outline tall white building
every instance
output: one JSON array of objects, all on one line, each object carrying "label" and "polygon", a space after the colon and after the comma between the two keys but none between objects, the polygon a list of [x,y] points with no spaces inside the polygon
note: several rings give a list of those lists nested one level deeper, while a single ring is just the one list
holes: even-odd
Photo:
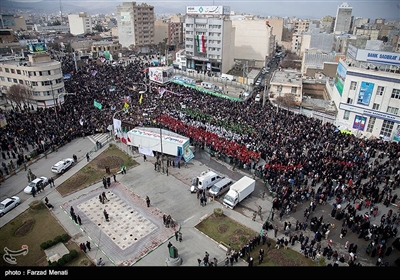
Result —
[{"label": "tall white building", "polygon": [[79,12],[81,13],[77,14],[68,15],[68,19],[69,23],[70,33],[75,36],[90,33],[92,33],[92,20],[90,16],[88,16],[86,12]]},{"label": "tall white building", "polygon": [[338,106],[338,111],[336,122],[338,126],[345,128],[359,136],[382,138],[388,140],[400,141],[400,117],[399,113],[400,103],[400,70],[399,63],[400,53],[375,50],[359,49],[349,44],[346,58],[339,61],[331,97]]},{"label": "tall white building", "polygon": [[334,28],[334,33],[349,33],[351,25],[352,17],[352,7],[350,7],[347,3],[343,3],[338,7],[337,11]]},{"label": "tall white building", "polygon": [[185,32],[185,51],[188,69],[195,69],[199,71],[207,71],[219,73],[226,73],[234,66],[234,52],[235,32],[230,19],[230,7],[226,6],[186,6],[186,17],[184,26]]},{"label": "tall white building", "polygon": [[117,14],[118,34],[119,42],[123,48],[136,48],[137,51],[144,53],[148,53],[153,45],[155,44],[155,35],[154,31],[155,21],[154,7],[144,3],[137,5],[136,2],[123,2],[121,6],[117,6]]}]

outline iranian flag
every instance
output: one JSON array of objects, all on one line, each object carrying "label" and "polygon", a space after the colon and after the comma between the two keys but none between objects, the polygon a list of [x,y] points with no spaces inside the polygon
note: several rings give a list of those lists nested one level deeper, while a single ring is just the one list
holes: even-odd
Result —
[{"label": "iranian flag", "polygon": [[196,37],[197,43],[197,51],[203,53],[207,52],[206,51],[206,44],[205,40],[204,35],[196,35],[197,39]]}]

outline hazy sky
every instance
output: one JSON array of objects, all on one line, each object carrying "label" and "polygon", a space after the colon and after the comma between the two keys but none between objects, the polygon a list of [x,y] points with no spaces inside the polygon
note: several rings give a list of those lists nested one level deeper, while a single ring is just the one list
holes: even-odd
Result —
[{"label": "hazy sky", "polygon": [[[339,5],[347,1],[313,0],[217,0],[213,1],[207,0],[200,0],[196,1],[188,0],[149,0],[145,1],[136,1],[137,4],[146,3],[155,7],[156,14],[165,13],[185,13],[185,6],[230,6],[232,11],[239,13],[246,13],[257,14],[263,16],[277,16],[286,17],[294,16],[302,18],[319,19],[327,15],[336,16],[337,9]],[[379,18],[384,18],[388,20],[400,20],[400,0],[353,0],[347,2],[349,6],[353,8],[353,17],[368,17],[372,20]],[[125,1],[109,0],[61,0],[62,5],[67,7],[67,3],[80,7],[89,13],[100,12],[116,12],[116,6],[121,4]],[[49,2],[54,5],[57,4],[59,7],[60,0],[10,0],[16,2],[38,2],[34,4],[42,7],[51,6]]]}]

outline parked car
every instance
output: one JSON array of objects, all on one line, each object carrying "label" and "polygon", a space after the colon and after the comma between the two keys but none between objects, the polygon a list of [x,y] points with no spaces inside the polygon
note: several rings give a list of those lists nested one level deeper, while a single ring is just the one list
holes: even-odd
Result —
[{"label": "parked car", "polygon": [[55,164],[52,166],[51,171],[58,174],[62,174],[66,171],[74,164],[74,160],[71,158],[66,158],[59,161]]},{"label": "parked car", "polygon": [[23,193],[30,194],[32,193],[32,189],[34,186],[37,193],[38,189],[38,188],[43,189],[48,183],[48,178],[43,176],[41,177],[39,177],[30,182],[25,188]]},{"label": "parked car", "polygon": [[0,217],[1,217],[14,208],[20,204],[20,198],[16,196],[12,196],[5,199],[0,203]]},{"label": "parked car", "polygon": [[260,102],[261,100],[261,95],[258,93],[255,98],[255,102]]}]

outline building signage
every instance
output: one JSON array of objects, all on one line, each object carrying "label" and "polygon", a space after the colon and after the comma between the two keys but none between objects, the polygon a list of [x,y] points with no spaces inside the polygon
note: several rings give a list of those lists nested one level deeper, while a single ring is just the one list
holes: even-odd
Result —
[{"label": "building signage", "polygon": [[341,97],[342,95],[343,89],[346,76],[346,71],[347,71],[343,64],[340,62],[339,61],[337,68],[337,72],[334,81],[334,83],[340,95]]},{"label": "building signage", "polygon": [[392,52],[377,51],[373,50],[358,49],[357,51],[356,60],[358,61],[362,61],[374,63],[378,63],[394,65],[400,65],[400,53]]},{"label": "building signage", "polygon": [[363,81],[361,84],[361,85],[357,101],[357,103],[362,105],[369,106],[370,101],[372,96],[374,85],[374,83],[371,83]]},{"label": "building signage", "polygon": [[354,119],[353,126],[353,128],[358,130],[360,131],[364,131],[365,126],[367,119],[366,117],[358,115],[356,115]]},{"label": "building signage", "polygon": [[230,7],[228,6],[187,6],[186,9],[186,14],[195,14],[214,15],[229,15],[230,13]]},{"label": "building signage", "polygon": [[129,21],[127,22],[131,21],[131,17],[129,12],[121,12],[120,15],[120,20],[123,21]]},{"label": "building signage", "polygon": [[349,45],[347,51],[347,56],[351,57],[350,58],[355,60],[357,56],[357,51],[358,49],[352,45]]},{"label": "building signage", "polygon": [[341,102],[340,104],[339,102],[339,109],[348,111],[366,116],[374,117],[380,119],[391,121],[396,123],[400,123],[400,116],[379,111],[368,108],[364,108],[357,106]]}]

